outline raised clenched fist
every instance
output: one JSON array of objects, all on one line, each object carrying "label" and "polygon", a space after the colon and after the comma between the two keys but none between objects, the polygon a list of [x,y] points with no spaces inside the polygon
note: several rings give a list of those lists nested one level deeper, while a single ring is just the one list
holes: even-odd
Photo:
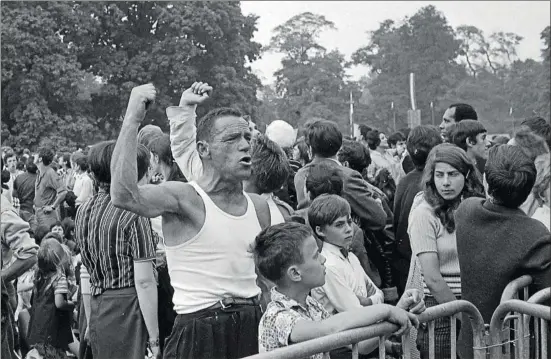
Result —
[{"label": "raised clenched fist", "polygon": [[203,103],[207,99],[209,98],[213,91],[213,87],[208,85],[208,83],[196,82],[191,85],[191,87],[185,90],[182,94],[179,105],[180,107],[187,106],[191,106]]},{"label": "raised clenched fist", "polygon": [[156,90],[153,84],[149,84],[141,85],[133,88],[131,92],[130,97],[128,104],[125,118],[133,121],[140,122],[145,118],[145,115],[150,104],[154,102],[156,97]]}]

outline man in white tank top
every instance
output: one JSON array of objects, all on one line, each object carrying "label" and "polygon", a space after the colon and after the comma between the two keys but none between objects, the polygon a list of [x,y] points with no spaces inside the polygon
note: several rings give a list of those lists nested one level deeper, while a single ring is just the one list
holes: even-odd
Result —
[{"label": "man in white tank top", "polygon": [[[268,226],[270,221],[268,204],[260,196],[244,192],[242,183],[251,176],[250,140],[252,136],[247,122],[237,110],[226,108],[211,111],[198,122],[196,146],[202,165],[202,175],[193,183],[172,182],[138,187],[136,162],[137,132],[149,105],[155,101],[156,91],[152,84],[135,87],[132,91],[121,131],[113,154],[111,166],[112,175],[111,194],[113,203],[117,206],[149,218],[161,216],[168,267],[174,292],[173,303],[177,316],[171,335],[166,342],[164,358],[239,358],[257,353],[258,325],[261,315],[258,299],[261,291],[258,285],[253,258],[248,249],[263,226]],[[207,99],[212,88],[207,84],[195,83],[187,96],[198,104]]]}]

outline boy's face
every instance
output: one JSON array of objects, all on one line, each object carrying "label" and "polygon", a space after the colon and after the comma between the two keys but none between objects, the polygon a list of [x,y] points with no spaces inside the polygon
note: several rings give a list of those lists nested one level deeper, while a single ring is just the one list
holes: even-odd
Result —
[{"label": "boy's face", "polygon": [[63,227],[59,226],[54,226],[51,230],[52,233],[54,233],[58,234],[63,237],[64,235],[64,231]]},{"label": "boy's face", "polygon": [[316,229],[318,236],[324,241],[343,248],[349,248],[352,241],[353,235],[352,220],[350,214],[337,218],[332,224],[323,226]]},{"label": "boy's face", "polygon": [[490,143],[487,137],[487,132],[482,132],[484,133],[479,133],[476,137],[476,143],[472,144],[471,142],[470,146],[470,150],[474,153],[476,157],[485,159],[487,160],[488,158]]},{"label": "boy's face", "polygon": [[303,263],[296,266],[301,276],[301,280],[302,284],[309,288],[314,288],[322,286],[325,284],[325,274],[326,270],[324,264],[326,259],[320,252],[317,242],[313,236],[310,236],[303,241],[302,249]]},{"label": "boy's face", "polygon": [[406,142],[404,141],[398,141],[395,146],[396,153],[398,156],[402,156],[402,155],[406,149]]}]

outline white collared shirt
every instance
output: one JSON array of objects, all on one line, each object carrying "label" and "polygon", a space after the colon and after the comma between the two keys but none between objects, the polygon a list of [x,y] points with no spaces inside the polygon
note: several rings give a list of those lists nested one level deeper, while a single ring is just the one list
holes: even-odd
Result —
[{"label": "white collared shirt", "polygon": [[375,304],[379,304],[384,302],[384,294],[371,280],[366,274],[357,257],[350,251],[346,259],[340,251],[340,248],[324,241],[321,253],[326,259],[326,280],[324,286],[316,288],[311,291],[311,295],[322,304],[327,311],[332,314],[363,307],[362,306],[357,296],[366,297],[370,299]]}]

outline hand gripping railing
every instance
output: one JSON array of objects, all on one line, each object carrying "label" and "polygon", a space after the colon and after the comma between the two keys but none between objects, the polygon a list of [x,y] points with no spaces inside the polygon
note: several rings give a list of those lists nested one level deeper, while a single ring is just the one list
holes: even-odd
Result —
[{"label": "hand gripping railing", "polygon": [[[547,321],[551,320],[551,312],[548,306],[526,302],[516,299],[511,299],[500,304],[493,314],[490,325],[490,354],[492,359],[502,358],[502,346],[500,334],[503,329],[504,320],[506,319],[506,314],[511,311],[535,317],[540,319],[542,336],[541,341],[541,350],[542,358],[547,358]],[[525,356],[527,352],[524,349],[524,325],[519,328],[519,333],[516,337],[521,339],[519,342],[519,354]],[[538,296],[544,296],[544,294],[538,294]]]},{"label": "hand gripping railing", "polygon": [[[246,359],[289,359],[304,358],[316,354],[347,346],[352,344],[352,358],[357,358],[358,352],[358,343],[379,336],[379,357],[385,359],[384,336],[389,335],[398,330],[398,326],[387,322],[383,322],[366,327],[353,329],[295,344],[268,352],[247,357]],[[433,338],[429,356],[434,359],[434,320],[443,317],[452,316],[452,358],[455,358],[456,346],[455,324],[456,314],[464,312],[471,318],[471,324],[473,328],[473,344],[477,347],[484,347],[484,325],[482,316],[472,303],[462,300],[457,300],[429,308],[419,316],[420,322],[429,322],[429,336]],[[402,336],[403,359],[410,359],[410,353],[409,332]],[[485,359],[485,352],[475,351],[474,359]]]}]

